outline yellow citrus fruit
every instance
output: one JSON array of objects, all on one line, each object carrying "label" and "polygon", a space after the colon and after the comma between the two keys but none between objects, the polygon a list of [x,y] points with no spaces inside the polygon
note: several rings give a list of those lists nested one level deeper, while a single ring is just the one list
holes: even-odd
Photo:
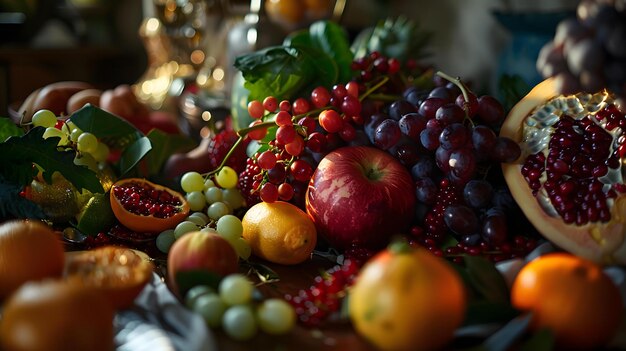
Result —
[{"label": "yellow citrus fruit", "polygon": [[243,228],[243,238],[250,246],[254,255],[271,262],[287,265],[297,264],[309,259],[317,241],[317,233],[313,223],[306,213],[296,206],[286,202],[278,201],[271,203],[262,202],[254,205],[246,212],[242,220]]},{"label": "yellow citrus fruit", "polygon": [[78,350],[107,351],[114,350],[114,310],[103,295],[93,289],[85,288],[82,284],[71,280],[49,279],[44,281],[30,282],[23,285],[8,299],[3,307],[3,314],[0,320],[0,349],[7,350],[45,350],[49,351],[66,350]]},{"label": "yellow citrus fruit", "polygon": [[382,350],[429,350],[440,349],[452,340],[454,332],[464,320],[466,309],[466,291],[459,274],[444,260],[423,249],[413,249],[405,245],[395,244],[373,257],[364,265],[349,292],[348,307],[349,315],[357,332]]},{"label": "yellow citrus fruit", "polygon": [[605,345],[615,334],[620,325],[623,313],[623,305],[619,290],[610,278],[602,270],[599,265],[580,257],[565,253],[552,253],[540,257],[525,265],[517,276],[511,290],[511,301],[514,307],[533,312],[531,327],[535,329],[548,328],[553,332],[558,345],[564,349],[594,349]]},{"label": "yellow citrus fruit", "polygon": [[51,277],[62,277],[65,259],[64,247],[57,235],[46,225],[39,221],[33,220],[11,220],[0,225],[0,301],[4,299],[26,282],[32,280],[40,280]]}]

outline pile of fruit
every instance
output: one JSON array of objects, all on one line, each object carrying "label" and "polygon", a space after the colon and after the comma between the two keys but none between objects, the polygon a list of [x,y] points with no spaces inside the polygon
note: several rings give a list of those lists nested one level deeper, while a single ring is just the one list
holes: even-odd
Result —
[{"label": "pile of fruit", "polygon": [[[70,98],[79,92],[66,90],[63,111],[32,103],[47,89],[36,91],[21,112],[30,119],[6,123],[0,145],[0,185],[3,192],[0,215],[14,220],[0,226],[0,254],[0,276],[4,313],[0,322],[0,346],[9,350],[26,341],[15,338],[18,322],[42,329],[33,321],[23,319],[26,311],[56,312],[49,305],[63,306],[66,295],[92,303],[103,294],[110,300],[101,320],[84,322],[85,328],[107,328],[101,347],[111,347],[111,321],[114,311],[129,307],[150,278],[153,266],[128,247],[142,250],[166,263],[165,281],[173,294],[211,327],[236,340],[250,340],[261,332],[272,335],[287,334],[295,327],[324,327],[339,319],[349,320],[357,333],[382,350],[437,349],[451,345],[459,328],[497,322],[505,327],[484,342],[552,343],[563,348],[592,348],[609,344],[623,320],[623,300],[617,287],[601,268],[606,265],[626,265],[626,242],[622,206],[626,185],[623,175],[625,112],[610,90],[562,96],[553,79],[539,84],[509,112],[492,96],[478,95],[461,79],[419,64],[417,48],[405,45],[400,53],[392,37],[404,41],[421,37],[413,25],[401,20],[381,24],[369,32],[368,42],[349,43],[342,28],[323,20],[288,36],[283,44],[239,57],[235,63],[245,80],[236,95],[245,95],[226,125],[196,144],[180,134],[168,134],[145,113],[139,120],[124,115],[124,111],[139,111],[132,92],[124,87],[97,95],[90,104],[69,110]],[[334,267],[322,271],[311,283],[283,296],[264,296],[262,286],[282,281],[267,265],[295,267],[332,254]],[[526,265],[510,285],[498,270],[498,262],[519,262],[546,240],[566,252],[545,255]],[[29,282],[51,277],[63,279],[36,288],[56,290],[43,300],[28,301]],[[84,250],[76,255],[64,254],[60,242]],[[116,94],[122,95],[115,108],[102,102]],[[49,239],[28,237],[34,227]],[[50,261],[20,263],[25,257],[36,257]],[[7,267],[33,268],[34,272],[21,272]],[[56,330],[47,339],[68,331]],[[60,340],[44,339],[54,346]]]}]

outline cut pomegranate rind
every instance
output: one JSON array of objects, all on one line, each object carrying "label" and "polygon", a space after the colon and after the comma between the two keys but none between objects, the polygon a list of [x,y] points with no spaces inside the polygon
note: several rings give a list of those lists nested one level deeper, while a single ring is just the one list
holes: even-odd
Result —
[{"label": "cut pomegranate rind", "polygon": [[[179,223],[186,218],[190,210],[189,205],[183,196],[179,193],[166,187],[151,182],[145,179],[135,178],[128,178],[116,182],[112,187],[110,193],[111,206],[114,214],[120,223],[129,229],[142,233],[153,233],[157,234],[165,230],[174,228]],[[133,200],[127,192],[140,194]]]},{"label": "cut pomegranate rind", "polygon": [[[579,225],[572,217],[565,220],[557,210],[543,187],[547,180],[554,181],[554,175],[548,180],[545,170],[541,171],[540,188],[528,180],[528,169],[522,169],[530,155],[548,155],[549,143],[553,135],[554,127],[565,114],[578,120],[587,116],[594,116],[611,103],[612,97],[607,91],[596,94],[580,94],[572,96],[559,96],[553,79],[548,79],[537,86],[511,110],[501,129],[500,135],[510,138],[521,144],[522,156],[515,162],[502,165],[505,178],[513,196],[532,224],[549,240],[563,249],[602,264],[626,264],[626,205],[625,194],[616,190],[606,202],[609,215],[590,221],[579,220]],[[619,145],[625,140],[616,136],[622,130],[617,126],[610,131],[614,137],[609,149],[610,153],[618,157],[618,165],[601,177],[605,187],[619,187],[623,184],[622,171],[622,163]],[[598,125],[607,123],[595,121]],[[554,163],[548,166],[554,168]]]}]

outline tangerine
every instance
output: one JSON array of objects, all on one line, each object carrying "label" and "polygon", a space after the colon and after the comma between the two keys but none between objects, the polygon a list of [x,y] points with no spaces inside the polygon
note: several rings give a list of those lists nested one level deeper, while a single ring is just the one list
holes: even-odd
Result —
[{"label": "tangerine", "polygon": [[428,350],[439,349],[451,341],[454,333],[464,320],[467,300],[465,288],[459,274],[445,261],[422,248],[414,249],[403,243],[395,243],[368,260],[361,270],[349,292],[348,307],[349,315],[357,332],[382,350]]},{"label": "tangerine", "polygon": [[593,349],[606,344],[617,331],[623,314],[623,303],[618,288],[596,263],[568,253],[551,253],[540,257],[525,265],[515,279],[511,289],[511,302],[515,308],[532,312],[531,329],[549,328],[554,334],[556,343],[566,349]]},{"label": "tangerine", "polygon": [[11,220],[0,225],[0,301],[6,298],[24,283],[31,280],[40,280],[45,278],[62,276],[64,263],[64,248],[62,242],[50,227],[39,221],[33,220]]},{"label": "tangerine", "polygon": [[187,217],[190,210],[189,204],[183,195],[167,187],[153,183],[145,179],[137,178],[127,178],[118,181],[112,185],[110,192],[111,209],[119,222],[126,227],[137,232],[143,233],[148,232],[157,233],[173,228]]},{"label": "tangerine", "polygon": [[0,323],[0,349],[7,350],[42,350],[55,351],[60,350],[109,351],[114,349],[113,326],[114,310],[103,295],[72,280],[57,280],[49,279],[44,281],[30,282],[23,285],[6,301]]},{"label": "tangerine", "polygon": [[131,307],[137,297],[151,278],[154,267],[147,256],[134,250],[121,247],[105,246],[91,250],[68,253],[65,271],[66,277],[79,280],[84,285],[102,291],[116,309],[123,309]]},{"label": "tangerine", "polygon": [[317,235],[314,223],[306,213],[296,206],[287,202],[278,201],[272,203],[260,202],[251,207],[242,218],[243,232],[242,237],[250,245],[253,254],[268,261],[286,265],[297,264],[309,259],[317,241]]}]

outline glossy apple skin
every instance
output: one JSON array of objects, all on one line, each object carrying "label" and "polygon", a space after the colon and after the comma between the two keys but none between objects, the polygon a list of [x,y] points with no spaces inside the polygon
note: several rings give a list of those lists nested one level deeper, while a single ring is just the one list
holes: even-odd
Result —
[{"label": "glossy apple skin", "polygon": [[388,243],[393,235],[406,232],[413,218],[416,201],[413,181],[408,171],[400,162],[384,151],[375,148],[362,146],[349,146],[332,151],[321,160],[310,181],[306,196],[306,210],[314,222],[319,235],[334,247],[341,250],[354,246],[372,249],[380,248]]},{"label": "glossy apple skin", "polygon": [[223,238],[217,234],[197,231],[185,234],[174,242],[168,254],[168,283],[172,291],[179,296],[184,296],[184,291],[180,291],[176,277],[177,273],[193,271],[203,271],[221,277],[238,272],[238,256],[233,247]]}]

